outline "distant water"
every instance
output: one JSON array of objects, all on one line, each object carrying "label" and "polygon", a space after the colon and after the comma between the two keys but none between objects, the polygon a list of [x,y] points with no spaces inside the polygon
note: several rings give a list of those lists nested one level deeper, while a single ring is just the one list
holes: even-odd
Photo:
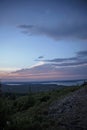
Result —
[{"label": "distant water", "polygon": [[17,86],[22,85],[22,83],[5,83],[5,85],[14,86],[14,85]]},{"label": "distant water", "polygon": [[53,84],[60,85],[69,86],[76,85],[80,85],[85,81],[83,80],[70,80],[72,81],[68,80],[63,80],[65,81],[49,81],[35,82],[7,82],[3,83],[6,85],[13,86],[25,85],[34,84]]},{"label": "distant water", "polygon": [[48,82],[44,83],[42,84],[53,84],[60,85],[69,86],[76,85],[80,85],[84,82],[82,80],[80,81],[58,81],[50,82],[46,83]]},{"label": "distant water", "polygon": [[22,93],[26,93],[30,91],[35,92],[47,91],[61,88],[68,86],[72,86],[79,85],[83,84],[84,80],[74,80],[72,81],[68,80],[70,81],[51,81],[37,82],[4,82],[2,86],[2,91],[5,92],[11,92]]}]

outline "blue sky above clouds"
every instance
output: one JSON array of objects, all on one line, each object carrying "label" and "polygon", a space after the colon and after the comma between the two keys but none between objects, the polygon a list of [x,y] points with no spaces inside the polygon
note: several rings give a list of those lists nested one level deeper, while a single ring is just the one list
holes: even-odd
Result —
[{"label": "blue sky above clouds", "polygon": [[0,78],[4,80],[30,80],[28,81],[35,80],[41,80],[74,79],[82,79],[87,78],[87,71],[86,73],[87,67],[87,1],[85,0],[29,0],[0,0]]}]

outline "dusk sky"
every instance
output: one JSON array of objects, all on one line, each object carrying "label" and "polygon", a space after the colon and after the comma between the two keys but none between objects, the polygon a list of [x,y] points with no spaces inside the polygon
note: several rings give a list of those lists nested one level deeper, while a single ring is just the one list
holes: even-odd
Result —
[{"label": "dusk sky", "polygon": [[54,80],[60,80],[83,79],[87,79],[87,0],[0,0],[0,79],[3,81],[33,81]]}]

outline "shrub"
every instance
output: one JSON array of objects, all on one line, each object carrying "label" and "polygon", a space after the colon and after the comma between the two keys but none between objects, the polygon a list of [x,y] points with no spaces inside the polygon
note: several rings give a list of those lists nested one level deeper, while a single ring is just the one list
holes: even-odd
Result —
[{"label": "shrub", "polygon": [[48,96],[47,94],[45,97],[44,95],[41,99],[40,97],[40,102],[47,102],[50,98],[49,94]]},{"label": "shrub", "polygon": [[13,105],[13,109],[16,109],[16,111],[20,111],[27,110],[29,108],[34,106],[35,104],[35,98],[32,96],[25,96],[27,97],[23,97],[18,99],[14,101]]}]

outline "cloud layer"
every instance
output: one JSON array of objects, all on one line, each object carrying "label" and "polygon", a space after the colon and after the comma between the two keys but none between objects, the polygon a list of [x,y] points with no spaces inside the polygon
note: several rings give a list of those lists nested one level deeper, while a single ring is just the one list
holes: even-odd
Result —
[{"label": "cloud layer", "polygon": [[[37,61],[40,62],[32,67],[18,70],[17,71],[5,74],[6,73],[2,73],[2,77],[5,79],[8,79],[13,80],[11,79],[18,80],[31,80],[29,81],[35,80],[33,81],[40,80],[52,80],[69,79],[86,79],[87,77],[87,51],[79,51],[81,52],[77,52],[75,57],[67,58],[64,59],[60,58],[62,59],[57,58],[49,60]],[[43,60],[41,59],[38,57],[39,60]]]},{"label": "cloud layer", "polygon": [[75,57],[67,58],[57,58],[49,60],[44,60],[44,61],[52,64],[56,66],[63,67],[75,67],[85,65],[87,65],[87,51],[85,50],[86,51],[81,51],[77,52]]},{"label": "cloud layer", "polygon": [[74,22],[70,23],[69,22],[61,23],[55,26],[49,27],[43,26],[45,27],[34,25],[29,25],[23,24],[25,25],[20,25],[18,26],[21,30],[22,28],[23,33],[25,33],[29,35],[44,35],[48,37],[50,37],[56,40],[62,39],[65,38],[73,38],[71,39],[75,38],[79,39],[83,39],[87,40],[87,20],[85,21],[80,22],[82,23],[78,22]]},{"label": "cloud layer", "polygon": [[33,75],[35,74],[44,75],[42,74],[46,75],[44,76],[49,75],[48,78],[50,75],[50,73],[53,77],[55,72],[56,77],[57,76],[61,76],[59,77],[67,75],[72,75],[73,73],[74,77],[76,75],[82,75],[80,74],[85,75],[87,74],[87,51],[85,50],[86,51],[81,51],[77,52],[75,57],[67,58],[57,58],[49,60],[45,60],[41,59],[38,58],[41,63],[41,61],[45,63],[44,64],[36,66],[30,69],[20,70],[19,74],[20,73],[25,73],[25,72],[29,74],[30,73],[34,74]]},{"label": "cloud layer", "polygon": [[[36,4],[35,0],[33,3],[32,1],[32,7],[35,3],[35,7],[39,7],[39,11],[34,12],[34,14],[37,16],[33,16],[36,18],[35,21],[29,22],[29,24],[22,24],[18,25],[18,29],[19,27],[23,32],[24,33],[30,36],[31,35],[44,35],[48,37],[52,38],[56,40],[67,38],[74,39],[83,39],[87,40],[87,1],[85,0],[66,0],[63,1],[59,0],[51,0],[49,3],[49,0],[42,0],[42,2],[38,1]],[[46,13],[47,12],[49,13]]]}]

